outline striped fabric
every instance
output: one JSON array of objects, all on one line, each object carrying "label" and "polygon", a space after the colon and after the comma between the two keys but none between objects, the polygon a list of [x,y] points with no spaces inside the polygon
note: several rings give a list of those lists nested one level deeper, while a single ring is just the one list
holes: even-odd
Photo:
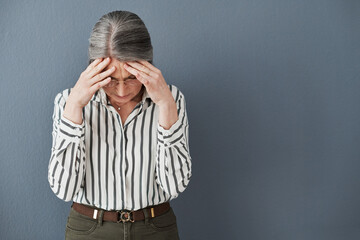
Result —
[{"label": "striped fabric", "polygon": [[123,127],[120,116],[108,99],[103,89],[98,90],[87,105],[83,109],[83,124],[76,124],[65,118],[62,115],[66,101],[71,89],[66,89],[56,95],[54,102],[52,141],[51,155],[48,167],[48,180],[51,188],[57,197],[65,201],[72,201],[108,210],[135,210],[172,200],[185,190],[191,178],[191,159],[189,149],[188,127],[189,128],[184,95],[175,85],[168,85],[177,104],[179,119],[167,130],[158,124],[159,108],[151,99],[145,89],[142,99],[136,106],[126,120]]}]

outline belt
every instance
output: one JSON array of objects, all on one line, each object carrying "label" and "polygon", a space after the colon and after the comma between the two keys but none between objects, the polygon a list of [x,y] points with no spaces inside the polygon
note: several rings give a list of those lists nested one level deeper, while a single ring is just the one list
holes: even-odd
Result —
[{"label": "belt", "polygon": [[[109,211],[102,209],[95,208],[91,206],[85,205],[73,201],[72,208],[79,213],[94,219],[98,219],[100,211],[103,211],[103,221],[110,221],[119,223],[122,222],[128,222],[128,221],[132,222],[146,219],[145,218],[143,210],[144,209],[140,209],[135,211],[125,210]],[[148,213],[151,218],[161,215],[167,212],[170,208],[169,202],[165,202],[158,205],[151,206],[144,208]]]}]

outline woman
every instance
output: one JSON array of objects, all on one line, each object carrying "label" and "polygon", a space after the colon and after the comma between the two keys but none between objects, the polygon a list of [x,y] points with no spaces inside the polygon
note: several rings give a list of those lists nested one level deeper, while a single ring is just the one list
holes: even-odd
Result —
[{"label": "woman", "polygon": [[73,201],[66,226],[65,239],[179,239],[176,217],[169,203],[186,189],[191,177],[191,160],[188,141],[188,121],[184,95],[175,85],[167,85],[160,70],[152,65],[153,54],[150,36],[144,23],[136,14],[126,11],[114,11],[105,15],[95,24],[89,40],[89,65],[81,74],[74,87],[58,93],[54,102],[52,151],[49,163],[48,179],[52,190],[63,201]]}]

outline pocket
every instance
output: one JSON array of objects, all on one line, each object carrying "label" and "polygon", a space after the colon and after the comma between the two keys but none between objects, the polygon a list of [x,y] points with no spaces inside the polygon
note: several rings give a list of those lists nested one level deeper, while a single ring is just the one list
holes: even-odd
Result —
[{"label": "pocket", "polygon": [[81,214],[77,212],[72,208],[70,210],[70,214],[69,214],[66,226],[66,231],[68,231],[75,234],[84,235],[92,233],[96,228],[98,223],[97,220],[88,217]]},{"label": "pocket", "polygon": [[157,231],[167,231],[173,229],[177,229],[177,224],[176,217],[174,213],[172,208],[170,206],[170,209],[165,213],[154,218],[150,218],[149,221],[149,225],[154,229]]}]

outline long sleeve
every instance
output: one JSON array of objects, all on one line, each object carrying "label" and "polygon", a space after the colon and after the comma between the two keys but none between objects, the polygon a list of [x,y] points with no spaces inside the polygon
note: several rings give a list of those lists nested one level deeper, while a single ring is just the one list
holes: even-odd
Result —
[{"label": "long sleeve", "polygon": [[186,104],[184,95],[177,89],[179,95],[176,102],[178,110],[178,119],[170,128],[166,130],[158,123],[157,128],[157,137],[158,141],[157,143],[156,168],[156,173],[155,177],[156,181],[163,190],[171,196],[171,199],[178,197],[179,193],[183,192],[186,188],[190,180],[192,173],[192,167],[191,158],[189,150],[189,146],[188,129],[189,127],[186,109]]},{"label": "long sleeve", "polygon": [[51,155],[48,167],[48,180],[51,188],[57,197],[65,201],[69,201],[72,200],[79,190],[83,181],[85,169],[85,146],[84,142],[85,136],[85,125],[84,120],[81,125],[76,124],[62,116],[66,102],[64,95],[69,92],[65,91],[57,94],[54,101],[53,123]]}]

